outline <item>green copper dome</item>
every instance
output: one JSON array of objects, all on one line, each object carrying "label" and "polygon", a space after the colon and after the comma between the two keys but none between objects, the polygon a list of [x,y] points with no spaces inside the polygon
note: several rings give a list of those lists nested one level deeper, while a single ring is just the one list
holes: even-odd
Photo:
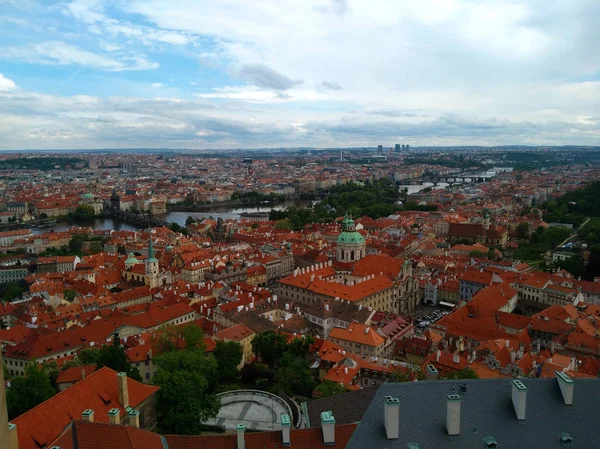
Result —
[{"label": "green copper dome", "polygon": [[361,244],[365,242],[364,238],[359,232],[355,230],[354,221],[346,215],[342,223],[342,231],[339,235],[337,240],[337,244]]},{"label": "green copper dome", "polygon": [[129,256],[125,263],[128,264],[135,264],[139,263],[138,259],[136,258],[135,257],[133,253],[129,253]]}]

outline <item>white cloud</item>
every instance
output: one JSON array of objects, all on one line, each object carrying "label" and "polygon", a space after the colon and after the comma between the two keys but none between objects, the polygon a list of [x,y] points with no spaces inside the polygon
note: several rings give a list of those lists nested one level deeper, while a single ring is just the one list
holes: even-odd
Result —
[{"label": "white cloud", "polygon": [[148,70],[158,68],[158,63],[149,61],[140,55],[123,56],[121,60],[88,51],[67,43],[59,41],[48,41],[40,43],[23,46],[5,47],[1,49],[0,57],[24,61],[30,63],[49,65],[76,65],[110,71],[139,70]]},{"label": "white cloud", "polygon": [[110,17],[106,15],[104,5],[101,0],[75,0],[64,5],[63,11],[67,14],[87,25],[89,30],[94,34],[101,35],[107,35],[114,38],[123,37],[136,40],[146,45],[151,45],[159,43],[164,43],[172,45],[188,45],[193,39],[189,34],[177,31],[158,29],[133,23],[129,21],[119,20]]},{"label": "white cloud", "polygon": [[[53,28],[52,37],[31,35],[44,42],[36,44],[3,41],[0,56],[41,64],[74,65],[108,71],[156,69],[157,65],[140,50],[200,63],[197,75],[185,68],[176,80],[155,77],[120,90],[128,95],[171,95],[179,98],[145,100],[126,97],[111,101],[96,97],[60,97],[3,89],[0,120],[9,116],[16,129],[27,129],[26,122],[53,140],[61,137],[107,145],[121,137],[129,144],[239,147],[253,145],[368,145],[374,140],[408,138],[413,144],[597,143],[599,139],[600,81],[599,26],[600,2],[592,0],[549,2],[542,0],[322,0],[254,2],[243,0],[214,1],[180,0],[77,0],[55,6],[66,26]],[[61,37],[61,29],[76,31],[80,36],[71,40]],[[6,25],[15,27],[23,17],[17,17]],[[22,139],[33,139],[27,130]]]},{"label": "white cloud", "polygon": [[10,79],[6,77],[2,74],[0,74],[0,91],[10,91],[16,89],[16,84]]}]

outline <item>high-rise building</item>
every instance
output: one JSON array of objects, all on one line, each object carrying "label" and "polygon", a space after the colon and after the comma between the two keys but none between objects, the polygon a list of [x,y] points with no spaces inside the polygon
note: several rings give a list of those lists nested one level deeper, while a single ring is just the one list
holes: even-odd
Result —
[{"label": "high-rise building", "polygon": [[395,144],[395,149],[393,150],[397,153],[401,151],[401,145],[399,144]]},{"label": "high-rise building", "polygon": [[377,149],[378,153],[383,153],[383,145],[378,145]]},{"label": "high-rise building", "polygon": [[407,152],[410,148],[410,145],[407,144],[405,147],[405,148]]}]

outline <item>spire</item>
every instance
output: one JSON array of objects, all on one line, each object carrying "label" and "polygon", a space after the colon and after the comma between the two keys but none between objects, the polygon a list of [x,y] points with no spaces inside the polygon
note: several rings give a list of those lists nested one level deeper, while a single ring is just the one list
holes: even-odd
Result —
[{"label": "spire", "polygon": [[148,262],[152,262],[156,261],[154,254],[154,250],[153,245],[152,238],[149,238],[148,249],[148,256],[147,260]]}]

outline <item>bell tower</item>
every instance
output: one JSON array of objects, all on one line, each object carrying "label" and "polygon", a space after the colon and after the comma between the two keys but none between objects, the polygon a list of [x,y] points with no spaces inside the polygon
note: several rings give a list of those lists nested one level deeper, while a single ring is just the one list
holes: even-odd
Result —
[{"label": "bell tower", "polygon": [[147,283],[152,289],[158,285],[159,267],[159,261],[155,258],[153,244],[151,237],[148,244],[148,256],[145,262],[145,272],[147,279]]}]

